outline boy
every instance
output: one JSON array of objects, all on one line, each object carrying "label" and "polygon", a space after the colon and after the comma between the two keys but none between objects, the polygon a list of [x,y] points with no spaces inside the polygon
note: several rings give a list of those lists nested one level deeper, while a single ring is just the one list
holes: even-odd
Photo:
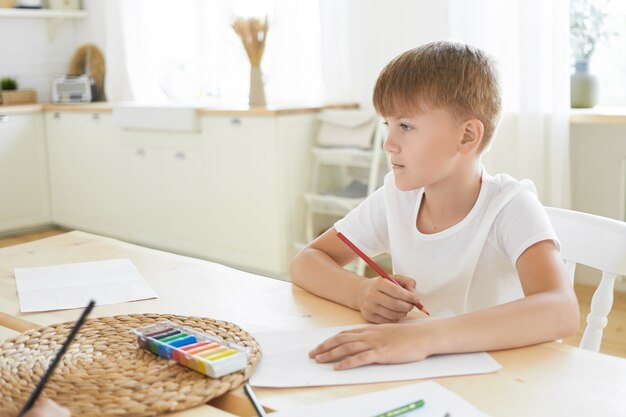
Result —
[{"label": "boy", "polygon": [[[480,156],[493,136],[501,111],[500,93],[493,62],[481,51],[470,46],[447,42],[434,42],[406,52],[391,61],[382,71],[374,88],[373,103],[389,128],[384,148],[391,158],[392,172],[386,175],[384,185],[297,255],[291,263],[291,276],[294,283],[317,295],[360,311],[367,321],[380,324],[341,333],[325,341],[308,354],[318,362],[335,362],[334,369],[346,369],[373,363],[395,363],[417,361],[435,354],[496,350],[524,346],[566,337],[576,332],[579,324],[578,304],[560,256],[558,240],[530,181],[519,182],[506,175],[488,176],[480,162]],[[337,231],[342,233],[370,257],[387,251],[392,257],[395,284],[381,277],[366,279],[341,268],[357,256],[336,236]],[[397,324],[419,302],[434,314],[446,307],[458,315],[453,317],[408,324]]]}]

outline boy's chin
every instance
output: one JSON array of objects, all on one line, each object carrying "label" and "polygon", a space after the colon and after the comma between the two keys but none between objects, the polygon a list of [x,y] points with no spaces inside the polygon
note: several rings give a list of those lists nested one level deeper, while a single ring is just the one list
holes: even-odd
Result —
[{"label": "boy's chin", "polygon": [[415,190],[422,187],[421,185],[414,183],[409,183],[405,181],[400,180],[396,177],[394,182],[397,189],[401,191],[410,191]]}]

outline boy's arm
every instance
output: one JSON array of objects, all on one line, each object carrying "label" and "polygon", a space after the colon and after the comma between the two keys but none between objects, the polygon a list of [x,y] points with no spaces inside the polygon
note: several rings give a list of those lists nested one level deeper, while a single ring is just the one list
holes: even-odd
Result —
[{"label": "boy's arm", "polygon": [[482,310],[450,318],[413,324],[369,327],[355,331],[344,332],[329,339],[310,352],[310,356],[320,362],[338,362],[334,368],[346,369],[371,363],[392,363],[416,361],[435,354],[496,350],[530,345],[570,336],[577,331],[579,324],[579,313],[577,301],[558,250],[552,241],[541,241],[528,248],[519,258],[516,265],[525,295],[522,299]]},{"label": "boy's arm", "polygon": [[366,279],[342,268],[357,256],[336,236],[336,231],[333,226],[312,242],[294,257],[290,265],[290,273],[292,282],[314,294],[349,307],[358,310],[356,297],[360,283]]},{"label": "boy's arm", "polygon": [[[549,240],[536,243],[528,248],[519,258],[516,265],[525,297],[515,301],[487,309],[460,316],[446,324],[450,334],[438,338],[437,349],[444,353],[458,351],[460,347],[467,346],[468,351],[487,350],[494,350],[524,346],[564,338],[576,333],[579,327],[579,311],[577,299],[560,254],[554,242]],[[464,326],[468,326],[468,331],[462,336],[454,333]]]},{"label": "boy's arm", "polygon": [[290,269],[292,282],[314,294],[360,311],[364,318],[371,322],[380,323],[395,322],[405,317],[408,312],[412,310],[415,303],[419,302],[419,298],[415,292],[415,281],[406,277],[393,275],[401,287],[383,278],[365,278],[342,268],[357,257],[352,250],[338,237],[335,229],[331,228],[316,239],[298,254],[291,262]]}]

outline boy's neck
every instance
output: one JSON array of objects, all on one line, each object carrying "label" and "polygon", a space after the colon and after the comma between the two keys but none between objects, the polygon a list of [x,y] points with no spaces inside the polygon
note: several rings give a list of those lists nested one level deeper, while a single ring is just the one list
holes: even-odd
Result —
[{"label": "boy's neck", "polygon": [[442,181],[425,187],[416,223],[418,230],[423,233],[436,233],[453,226],[463,220],[475,205],[481,188],[482,169],[479,159],[475,163],[469,164]]}]

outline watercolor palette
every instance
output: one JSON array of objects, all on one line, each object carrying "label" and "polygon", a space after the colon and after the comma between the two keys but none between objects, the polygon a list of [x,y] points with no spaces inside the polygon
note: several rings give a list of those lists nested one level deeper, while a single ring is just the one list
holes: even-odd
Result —
[{"label": "watercolor palette", "polygon": [[138,346],[166,359],[172,359],[180,364],[196,371],[214,378],[218,378],[227,374],[245,369],[247,367],[248,349],[237,344],[226,341],[220,338],[167,321],[159,322],[130,330],[137,335]]}]

